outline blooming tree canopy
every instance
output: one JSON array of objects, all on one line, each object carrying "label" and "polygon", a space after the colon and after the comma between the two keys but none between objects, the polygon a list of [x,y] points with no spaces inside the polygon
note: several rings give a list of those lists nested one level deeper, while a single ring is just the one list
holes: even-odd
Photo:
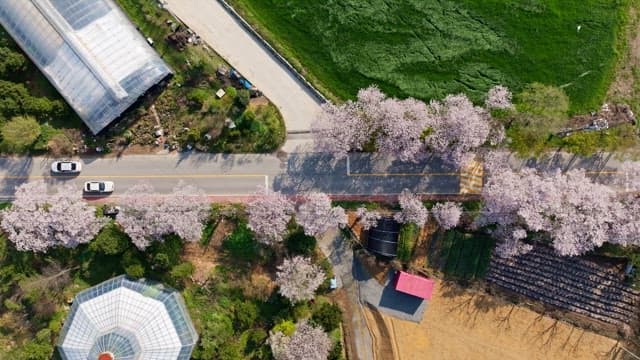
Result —
[{"label": "blooming tree canopy", "polygon": [[460,220],[462,214],[462,210],[461,206],[457,203],[451,202],[446,202],[444,203],[438,203],[432,208],[431,212],[436,221],[443,229],[447,230],[453,228],[457,226]]},{"label": "blooming tree canopy", "polygon": [[272,245],[281,242],[286,231],[289,222],[294,211],[294,205],[292,201],[279,192],[271,192],[265,189],[253,200],[247,205],[248,219],[248,227],[256,234],[256,238],[261,242],[268,245]]},{"label": "blooming tree canopy", "polygon": [[325,274],[321,268],[311,262],[311,259],[300,256],[295,256],[289,259],[285,259],[282,264],[278,266],[278,270],[276,274],[276,283],[279,287],[279,293],[288,299],[293,303],[313,299],[315,291],[325,281]]},{"label": "blooming tree canopy", "polygon": [[432,131],[425,139],[426,144],[433,152],[457,167],[463,166],[469,163],[475,156],[474,151],[487,141],[491,131],[490,115],[485,109],[476,106],[463,94],[447,96],[443,101],[430,101],[430,117],[428,121]]},{"label": "blooming tree canopy", "polygon": [[292,336],[288,337],[279,331],[270,334],[269,343],[271,347],[275,360],[326,360],[332,347],[332,341],[322,328],[311,325],[304,320],[296,324],[296,329]]},{"label": "blooming tree canopy", "polygon": [[428,210],[424,206],[419,196],[410,192],[405,188],[398,197],[398,200],[402,211],[398,213],[395,216],[396,221],[403,223],[414,223],[419,226],[422,226],[427,223],[429,214]]},{"label": "blooming tree canopy", "polygon": [[485,203],[476,225],[498,225],[493,235],[502,241],[498,248],[498,254],[508,256],[529,249],[520,245],[522,239],[527,238],[526,231],[537,233],[542,232],[548,234],[557,253],[561,255],[573,256],[583,254],[607,242],[614,242],[628,244],[630,240],[639,242],[621,234],[621,228],[629,232],[639,228],[637,221],[638,217],[630,212],[637,204],[637,200],[621,202],[616,193],[607,186],[593,182],[580,170],[573,170],[566,173],[539,174],[533,169],[526,169],[518,173],[505,169],[490,175],[482,193]]},{"label": "blooming tree canopy", "polygon": [[[456,166],[462,166],[473,158],[473,152],[488,141],[495,146],[504,139],[504,130],[501,125],[493,121],[489,112],[481,107],[474,106],[465,95],[449,95],[442,101],[433,101],[427,106],[424,102],[411,98],[403,100],[387,97],[375,86],[360,90],[356,101],[348,101],[340,106],[325,104],[322,111],[312,124],[312,130],[317,150],[331,153],[338,158],[344,158],[349,151],[361,151],[367,143],[372,142],[379,153],[392,156],[402,161],[417,161],[432,152]],[[511,108],[511,94],[505,87],[497,86],[489,92],[486,104],[488,108]]]},{"label": "blooming tree canopy", "polygon": [[509,89],[501,85],[496,85],[489,90],[485,101],[485,105],[487,109],[508,109],[513,108],[512,99],[512,94]]},{"label": "blooming tree canopy", "polygon": [[120,197],[121,210],[116,217],[117,221],[139,249],[144,250],[154,241],[161,241],[163,236],[172,233],[187,241],[197,241],[201,238],[203,225],[209,213],[210,205],[206,194],[199,188],[181,182],[174,188],[172,193],[165,195],[155,193],[153,186],[148,183],[141,183],[133,186]]},{"label": "blooming tree canopy", "polygon": [[347,217],[343,207],[332,207],[330,197],[324,193],[314,192],[305,196],[304,202],[300,205],[296,214],[296,222],[303,227],[306,235],[313,236],[319,235],[334,227],[343,227],[347,222]]},{"label": "blooming tree canopy", "polygon": [[376,226],[378,222],[382,216],[379,212],[373,210],[369,210],[363,207],[359,207],[356,212],[357,220],[358,224],[362,225],[363,230],[368,230]]},{"label": "blooming tree canopy", "polygon": [[61,185],[55,194],[47,195],[47,187],[44,181],[24,183],[16,188],[15,197],[11,207],[1,212],[1,221],[0,225],[10,241],[14,243],[18,251],[25,251],[44,252],[51,247],[60,246],[71,248],[90,241],[94,238],[107,221],[107,219],[96,217],[95,208],[88,205],[82,198],[82,192],[70,185]]}]

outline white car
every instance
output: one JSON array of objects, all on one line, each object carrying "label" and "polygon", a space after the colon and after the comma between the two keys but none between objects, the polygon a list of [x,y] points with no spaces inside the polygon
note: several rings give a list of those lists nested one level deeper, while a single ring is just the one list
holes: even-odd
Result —
[{"label": "white car", "polygon": [[81,162],[77,161],[54,161],[51,166],[51,172],[57,174],[76,174],[81,172],[82,166]]},{"label": "white car", "polygon": [[114,191],[114,183],[111,181],[89,181],[85,183],[83,188],[84,192],[97,194],[110,193]]}]

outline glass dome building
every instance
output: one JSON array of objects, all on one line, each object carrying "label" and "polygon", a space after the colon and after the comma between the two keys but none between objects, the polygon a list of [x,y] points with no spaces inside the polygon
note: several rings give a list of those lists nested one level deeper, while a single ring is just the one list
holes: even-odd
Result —
[{"label": "glass dome building", "polygon": [[178,292],[159,283],[131,279],[125,276],[118,276],[81,292],[75,298],[59,338],[57,346],[63,360],[188,360],[198,338],[181,296]]}]

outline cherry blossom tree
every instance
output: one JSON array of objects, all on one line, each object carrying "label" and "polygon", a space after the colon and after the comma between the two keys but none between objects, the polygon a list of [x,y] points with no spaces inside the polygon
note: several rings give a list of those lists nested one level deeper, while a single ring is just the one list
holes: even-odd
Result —
[{"label": "cherry blossom tree", "polygon": [[324,193],[314,192],[305,196],[304,202],[300,205],[296,214],[296,222],[303,227],[306,235],[313,236],[317,236],[325,232],[330,228],[346,226],[347,221],[347,217],[343,207],[332,207],[330,197]]},{"label": "cherry blossom tree", "polygon": [[288,337],[279,331],[270,334],[269,343],[271,347],[275,360],[326,360],[333,345],[331,340],[321,327],[316,327],[303,320],[296,325],[296,329],[292,336]]},{"label": "cherry blossom tree", "polygon": [[122,209],[117,216],[117,221],[139,249],[144,250],[154,241],[162,241],[163,235],[174,234],[186,241],[197,241],[201,238],[202,228],[210,210],[210,203],[204,191],[181,181],[170,194],[164,195],[156,193],[152,185],[148,183],[141,183],[133,186],[120,197],[120,205]]},{"label": "cherry blossom tree", "polygon": [[403,223],[414,223],[419,226],[422,226],[427,223],[429,214],[428,210],[424,206],[419,196],[410,192],[410,191],[405,188],[397,198],[401,208],[401,212],[397,213],[395,216],[396,221]]},{"label": "cherry blossom tree", "polygon": [[376,143],[377,148],[380,153],[391,155],[401,161],[414,161],[418,160],[420,154],[424,155],[424,144],[422,137],[427,125],[427,106],[422,102],[411,98],[404,100],[389,98],[377,105],[382,113],[378,120]]},{"label": "cherry blossom tree", "polygon": [[358,105],[348,100],[345,104],[338,106],[329,103],[323,104],[321,112],[312,124],[311,131],[313,135],[316,151],[332,153],[336,158],[340,159],[346,157],[349,151],[360,150],[369,139],[371,135],[370,125],[365,122],[359,112]]},{"label": "cherry blossom tree", "polygon": [[623,187],[625,191],[640,191],[640,162],[634,161],[626,161],[621,164],[618,174],[614,178],[614,183]]},{"label": "cherry blossom tree", "polygon": [[258,193],[256,198],[249,203],[247,207],[248,217],[248,227],[256,234],[256,238],[264,244],[271,245],[282,242],[283,236],[286,232],[288,224],[294,211],[294,203],[285,196],[279,192],[270,191],[263,189]]},{"label": "cherry blossom tree", "polygon": [[430,101],[430,115],[427,122],[432,131],[425,139],[427,148],[457,167],[466,166],[475,156],[474,151],[485,143],[489,136],[491,128],[489,113],[483,108],[475,106],[465,95],[448,95],[443,101]]},{"label": "cherry blossom tree", "polygon": [[380,213],[374,210],[369,210],[363,207],[361,207],[356,210],[357,223],[362,226],[363,230],[368,230],[376,226],[381,217],[382,217]]},{"label": "cherry blossom tree", "polygon": [[443,229],[447,230],[453,228],[457,226],[460,220],[462,214],[462,210],[461,206],[457,203],[451,202],[447,202],[443,203],[439,203],[434,206],[431,211],[433,216],[437,222]]},{"label": "cherry blossom tree", "polygon": [[[631,205],[622,203],[613,190],[605,185],[592,182],[582,170],[574,170],[564,173],[539,174],[533,169],[526,169],[518,173],[505,169],[490,176],[483,190],[484,206],[476,225],[497,225],[493,235],[503,242],[499,247],[499,254],[508,254],[526,251],[527,247],[520,247],[520,241],[526,237],[526,230],[535,233],[546,233],[551,239],[554,248],[559,255],[573,256],[583,254],[609,241],[625,243],[629,241],[618,233],[624,219],[631,219],[628,210]],[[633,223],[628,227],[633,230]]]},{"label": "cherry blossom tree", "polygon": [[19,251],[46,252],[49,248],[59,246],[74,248],[80,244],[90,242],[105,224],[108,219],[96,217],[95,209],[87,204],[82,198],[82,192],[70,185],[61,185],[55,194],[47,195],[47,187],[44,181],[37,181],[24,184],[16,187],[15,198],[11,207],[1,212],[1,219],[0,226]]},{"label": "cherry blossom tree", "polygon": [[512,99],[512,94],[509,89],[501,85],[496,85],[489,90],[485,101],[485,105],[487,109],[509,109],[513,108]]},{"label": "cherry blossom tree", "polygon": [[276,274],[276,283],[279,287],[279,293],[294,303],[313,299],[315,291],[325,281],[325,274],[321,268],[311,262],[311,259],[300,256],[295,256],[289,259],[285,259],[282,264],[278,266],[278,270]]}]

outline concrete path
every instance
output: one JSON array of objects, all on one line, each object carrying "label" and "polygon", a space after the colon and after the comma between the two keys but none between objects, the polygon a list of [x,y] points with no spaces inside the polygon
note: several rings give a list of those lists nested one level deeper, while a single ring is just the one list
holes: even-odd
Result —
[{"label": "concrete path", "polygon": [[[320,103],[305,87],[243,27],[215,0],[166,0],[167,8],[195,32],[218,53],[259,89],[280,109],[288,131],[309,131],[311,121],[320,110]],[[296,144],[286,144],[286,150],[291,151],[306,143],[298,139]]]},{"label": "concrete path", "polygon": [[351,303],[355,305],[357,311],[353,311],[350,318],[356,350],[359,359],[373,359],[373,340],[365,318],[363,313],[359,285],[354,276],[353,272],[355,259],[350,244],[346,242],[344,238],[336,228],[327,232],[318,238],[318,245],[322,251],[331,263],[339,288],[343,288],[346,292]]}]

